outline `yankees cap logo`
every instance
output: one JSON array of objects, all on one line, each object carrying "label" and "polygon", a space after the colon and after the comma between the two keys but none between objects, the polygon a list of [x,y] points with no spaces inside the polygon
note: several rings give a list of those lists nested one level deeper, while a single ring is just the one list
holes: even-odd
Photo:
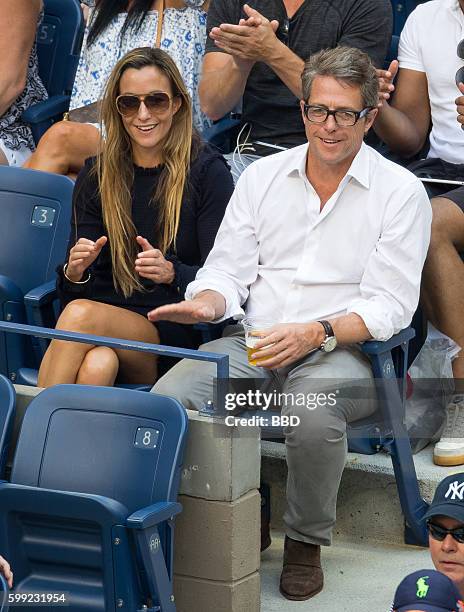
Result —
[{"label": "yankees cap logo", "polygon": [[456,498],[463,502],[464,496],[464,481],[460,483],[456,480],[451,482],[445,495],[445,498],[455,502]]}]

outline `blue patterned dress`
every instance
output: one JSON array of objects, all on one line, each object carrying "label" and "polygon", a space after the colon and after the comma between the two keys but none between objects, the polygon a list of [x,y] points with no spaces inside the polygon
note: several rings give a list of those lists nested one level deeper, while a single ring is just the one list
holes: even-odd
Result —
[{"label": "blue patterned dress", "polygon": [[[138,31],[133,27],[128,28],[122,38],[121,33],[127,14],[122,13],[115,17],[105,30],[91,46],[87,48],[88,26],[85,32],[82,50],[75,79],[70,108],[74,109],[94,102],[102,96],[104,87],[116,62],[129,51],[135,48],[155,45],[158,19],[157,11],[150,11]],[[192,99],[194,123],[195,127],[200,131],[210,124],[205,115],[201,112],[198,93],[198,86],[205,49],[206,35],[206,13],[198,8],[188,7],[184,9],[166,8],[164,14],[161,43],[161,49],[165,50],[173,58],[177,65]],[[92,12],[88,18],[91,23]]]}]

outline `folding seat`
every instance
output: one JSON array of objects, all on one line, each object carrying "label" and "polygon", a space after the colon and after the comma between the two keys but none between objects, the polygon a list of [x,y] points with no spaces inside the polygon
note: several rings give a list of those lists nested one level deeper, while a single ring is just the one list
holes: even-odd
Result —
[{"label": "folding seat", "polygon": [[[105,612],[120,610],[154,612],[176,612],[172,593],[173,561],[173,517],[182,510],[177,498],[188,423],[186,412],[175,399],[133,390],[75,385],[59,385],[47,389],[35,397],[28,407],[23,420],[9,482],[0,482],[0,550],[14,569],[14,593],[42,593],[45,598],[55,593],[71,612]],[[25,604],[22,609],[33,609]]]},{"label": "folding seat", "polygon": [[[53,288],[55,281],[55,268],[65,257],[71,218],[73,182],[66,177],[37,171],[5,166],[0,166],[0,212],[2,221],[0,227],[0,318],[5,321],[25,323],[28,321],[24,297],[28,291],[48,281]],[[26,367],[37,367],[38,363],[30,338],[0,334],[0,372],[16,383],[27,383]]]}]

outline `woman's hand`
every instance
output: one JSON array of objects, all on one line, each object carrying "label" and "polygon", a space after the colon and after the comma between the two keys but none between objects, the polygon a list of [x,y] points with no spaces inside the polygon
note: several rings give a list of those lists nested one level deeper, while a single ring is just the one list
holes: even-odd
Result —
[{"label": "woman's hand", "polygon": [[96,260],[107,240],[107,236],[101,236],[96,242],[85,238],[80,238],[70,251],[66,271],[66,275],[71,282],[79,282],[82,278],[84,271]]},{"label": "woman's hand", "polygon": [[138,255],[134,265],[137,273],[144,278],[149,279],[155,283],[160,284],[171,284],[175,277],[174,265],[164,257],[160,250],[155,248],[143,237],[137,236],[136,240],[142,250]]}]

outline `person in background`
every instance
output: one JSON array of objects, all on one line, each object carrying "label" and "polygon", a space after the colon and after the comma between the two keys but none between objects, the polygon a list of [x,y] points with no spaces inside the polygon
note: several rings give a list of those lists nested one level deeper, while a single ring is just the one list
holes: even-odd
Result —
[{"label": "person in background", "polygon": [[30,106],[47,99],[47,92],[39,77],[36,47],[36,33],[43,16],[43,0],[17,0],[13,2],[3,3],[0,12],[0,165],[21,166],[35,148],[31,130],[21,119],[23,112]]},{"label": "person in background", "polygon": [[[398,61],[394,60],[387,71],[378,70],[383,100],[373,128],[391,151],[406,160],[421,153],[425,145],[429,151],[420,155],[425,158],[408,164],[409,169],[419,177],[464,182],[464,133],[456,119],[455,99],[459,92],[455,77],[464,64],[460,51],[464,28],[464,0],[431,0],[418,6],[409,16],[400,37]],[[460,255],[464,248],[464,189],[452,184],[424,182],[432,199],[433,218],[431,244],[424,270],[421,297],[421,305],[426,318],[440,331],[454,340],[460,347],[464,347],[464,267]],[[447,408],[447,422],[440,441],[434,447],[434,462],[440,465],[459,465],[464,463],[464,351],[461,351],[453,361],[453,372],[456,384],[456,395]]]},{"label": "person in background", "polygon": [[464,612],[464,606],[459,592],[451,580],[437,571],[428,569],[424,569],[413,573],[404,578],[396,589],[392,612]]},{"label": "person in background", "polygon": [[[57,323],[58,329],[192,348],[199,345],[199,332],[189,325],[165,324],[152,325],[145,315],[154,306],[182,300],[187,284],[192,281],[209,252],[233,189],[232,177],[225,161],[220,154],[203,144],[192,127],[192,112],[190,98],[175,63],[169,55],[162,50],[147,47],[131,51],[118,62],[109,78],[103,99],[102,111],[107,134],[99,156],[88,160],[78,178],[74,192],[74,215],[66,264],[59,269],[58,290],[64,309]],[[38,386],[45,387],[61,383],[113,385],[117,378],[124,383],[147,384],[157,379],[157,361],[154,355],[53,340],[46,352],[39,371]]]},{"label": "person in background", "polygon": [[[205,47],[206,33],[206,12],[208,0],[122,0],[95,0],[95,6],[90,9],[70,105],[71,110],[89,105],[101,99],[104,88],[111,72],[118,60],[131,50],[138,47],[155,46],[157,37],[160,14],[164,6],[160,46],[173,58],[179,69],[193,103],[193,122],[196,129],[201,131],[209,123],[201,112],[197,89]],[[67,175],[74,179],[87,158],[95,155],[101,140],[99,123],[79,123],[71,121],[61,121],[52,126],[41,139],[35,152],[25,163],[23,167]]]}]

